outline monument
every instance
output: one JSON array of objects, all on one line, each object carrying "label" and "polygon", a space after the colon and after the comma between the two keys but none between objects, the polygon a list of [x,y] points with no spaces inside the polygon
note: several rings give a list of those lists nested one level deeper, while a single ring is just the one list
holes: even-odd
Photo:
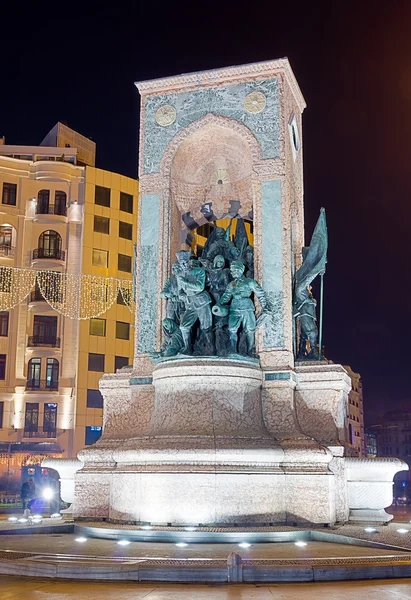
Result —
[{"label": "monument", "polygon": [[[303,177],[301,118],[305,103],[287,58],[137,83],[141,99],[135,349],[134,365],[103,376],[99,386],[104,399],[104,425],[101,440],[78,454],[83,466],[76,474],[74,516],[78,520],[108,520],[114,523],[143,523],[173,525],[258,525],[296,523],[329,524],[351,520],[388,521],[384,508],[391,503],[392,476],[407,465],[396,459],[361,459],[347,455],[346,430],[350,379],[342,366],[321,359],[316,320],[316,303],[309,288],[313,279],[325,271],[327,240],[323,211],[307,251],[304,244]],[[215,226],[200,257],[191,253],[192,231],[207,223]],[[247,236],[245,222],[253,224],[253,240]]]}]

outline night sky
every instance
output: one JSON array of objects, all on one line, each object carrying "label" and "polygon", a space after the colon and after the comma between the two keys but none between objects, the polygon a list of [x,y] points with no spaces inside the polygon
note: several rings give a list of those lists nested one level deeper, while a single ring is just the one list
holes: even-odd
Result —
[{"label": "night sky", "polygon": [[411,2],[306,2],[299,11],[297,3],[271,2],[228,2],[112,3],[111,9],[104,9],[101,2],[84,9],[82,3],[32,3],[30,9],[16,2],[16,9],[2,7],[1,26],[0,132],[9,144],[37,145],[59,119],[97,143],[97,166],[133,177],[137,175],[137,153],[138,95],[133,81],[288,56],[308,106],[303,115],[306,238],[308,243],[321,206],[326,207],[329,233],[329,253],[325,287],[324,340],[327,358],[349,365],[363,376],[366,419],[370,424],[377,414],[400,406],[411,407],[409,385],[411,336],[410,313],[411,308],[409,271],[411,215],[410,141],[411,135]]}]

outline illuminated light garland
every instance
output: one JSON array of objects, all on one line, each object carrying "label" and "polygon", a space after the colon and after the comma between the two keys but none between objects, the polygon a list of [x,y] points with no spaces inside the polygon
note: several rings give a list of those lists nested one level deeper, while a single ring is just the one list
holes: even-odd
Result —
[{"label": "illuminated light garland", "polygon": [[8,267],[0,266],[0,310],[4,311],[13,308],[23,301],[27,297],[34,285],[35,281],[36,272],[32,269]]},{"label": "illuminated light garland", "polygon": [[93,275],[79,274],[70,274],[47,270],[38,270],[10,267],[0,267],[0,310],[8,310],[15,307],[25,299],[34,287],[36,281],[41,294],[49,305],[62,315],[72,319],[85,320],[98,317],[108,311],[115,302],[118,294],[121,294],[128,309],[133,313],[135,308],[133,286],[133,280],[110,278],[106,278]]},{"label": "illuminated light garland", "polygon": [[130,280],[123,279],[119,281],[119,291],[123,298],[125,304],[134,315],[135,312],[135,304],[134,297],[133,282],[134,281]]},{"label": "illuminated light garland", "polygon": [[37,281],[40,292],[50,306],[62,315],[72,319],[85,320],[97,317],[108,311],[115,301],[117,296],[119,285],[119,279],[101,277],[92,275],[59,273],[52,271],[37,271]]}]

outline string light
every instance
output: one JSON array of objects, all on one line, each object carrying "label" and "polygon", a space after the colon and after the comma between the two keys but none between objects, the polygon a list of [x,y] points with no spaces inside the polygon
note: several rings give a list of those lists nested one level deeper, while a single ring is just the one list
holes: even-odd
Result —
[{"label": "string light", "polygon": [[52,308],[64,316],[72,319],[85,320],[98,317],[108,311],[116,300],[118,293],[122,295],[125,304],[133,314],[135,307],[132,280],[99,277],[94,275],[61,273],[49,270],[39,270],[8,267],[0,267],[0,310],[9,310],[23,301],[33,288],[36,282],[41,295]]},{"label": "string light", "polygon": [[2,266],[0,269],[0,310],[4,311],[12,308],[19,304],[27,297],[34,285],[36,273],[34,270],[23,268],[6,267]]}]

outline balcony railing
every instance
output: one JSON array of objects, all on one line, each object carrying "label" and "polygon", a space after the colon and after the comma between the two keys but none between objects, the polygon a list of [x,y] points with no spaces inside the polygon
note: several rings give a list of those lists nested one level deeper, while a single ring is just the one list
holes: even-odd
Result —
[{"label": "balcony railing", "polygon": [[47,347],[60,348],[60,338],[55,336],[49,335],[35,335],[33,336],[29,336],[27,345],[30,347],[46,346]]},{"label": "balcony railing", "polygon": [[58,204],[54,204],[42,205],[41,203],[36,205],[36,214],[52,214],[56,215],[65,216],[67,215],[67,210],[66,206],[62,206]]},{"label": "balcony railing", "polygon": [[15,255],[15,248],[14,246],[4,245],[0,245],[0,256],[2,256],[11,257]]},{"label": "balcony railing", "polygon": [[48,427],[49,428],[31,426],[27,428],[25,427],[23,436],[27,438],[57,438],[57,429]]},{"label": "balcony railing", "polygon": [[52,259],[64,261],[65,259],[65,251],[54,249],[38,248],[33,250],[33,259]]},{"label": "balcony railing", "polygon": [[34,379],[30,379],[26,381],[26,390],[31,390],[33,391],[37,390],[54,391],[58,391],[58,381],[53,381]]}]

